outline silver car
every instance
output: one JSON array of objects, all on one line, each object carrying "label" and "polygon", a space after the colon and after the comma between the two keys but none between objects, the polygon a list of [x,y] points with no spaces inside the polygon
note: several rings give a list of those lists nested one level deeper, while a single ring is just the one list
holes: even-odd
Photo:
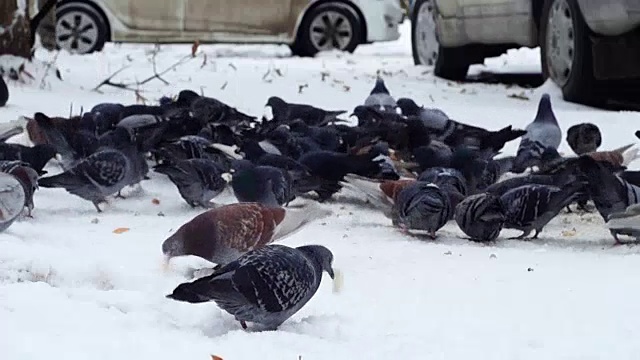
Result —
[{"label": "silver car", "polygon": [[511,48],[540,46],[543,77],[551,79],[561,87],[566,100],[587,104],[601,102],[601,93],[616,83],[627,87],[636,86],[634,78],[640,79],[640,0],[412,0],[410,7],[410,17],[412,21],[412,36],[413,56],[416,64],[435,65],[434,71],[437,76],[454,80],[465,79],[470,64],[483,62],[486,57],[496,56]]},{"label": "silver car", "polygon": [[124,42],[146,42],[159,43],[194,42],[197,38],[200,42],[235,43],[273,43],[290,45],[294,54],[304,56],[312,56],[323,50],[336,49],[353,52],[359,44],[380,41],[391,41],[399,38],[399,24],[404,18],[404,12],[400,5],[400,0],[63,0],[57,4],[56,36],[59,47],[75,53],[88,53],[100,50],[107,41]]}]

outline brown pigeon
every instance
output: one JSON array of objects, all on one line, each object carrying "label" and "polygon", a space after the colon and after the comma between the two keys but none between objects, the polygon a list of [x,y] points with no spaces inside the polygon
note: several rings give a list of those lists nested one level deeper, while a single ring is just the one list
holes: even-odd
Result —
[{"label": "brown pigeon", "polygon": [[209,210],[197,216],[182,226],[161,245],[167,262],[174,257],[188,255],[194,255],[212,262],[220,266],[235,260],[243,254],[251,250],[258,249],[292,234],[312,221],[328,216],[331,212],[314,203],[310,203],[298,209],[275,207],[270,207],[257,203],[236,203]]}]

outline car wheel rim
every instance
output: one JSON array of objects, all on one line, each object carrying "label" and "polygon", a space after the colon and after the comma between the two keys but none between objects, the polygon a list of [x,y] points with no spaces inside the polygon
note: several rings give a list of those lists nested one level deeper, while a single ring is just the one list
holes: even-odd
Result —
[{"label": "car wheel rim", "polygon": [[56,34],[57,42],[61,48],[68,50],[69,52],[82,54],[90,51],[96,44],[98,40],[98,27],[95,21],[87,14],[80,12],[70,12],[59,17],[56,23]]},{"label": "car wheel rim", "polygon": [[345,50],[353,38],[353,30],[350,22],[346,16],[334,11],[328,11],[320,14],[312,21],[310,28],[310,38],[312,43],[315,48],[321,51],[334,49]]},{"label": "car wheel rim", "polygon": [[436,25],[434,11],[434,6],[432,1],[427,1],[422,4],[418,10],[415,29],[416,33],[416,46],[417,54],[421,64],[432,66],[437,61],[439,46],[436,34]]},{"label": "car wheel rim", "polygon": [[552,4],[548,19],[548,24],[546,34],[546,40],[547,66],[549,75],[558,85],[563,86],[567,83],[571,73],[575,50],[575,31],[573,21],[573,13],[568,3],[564,0],[557,0]]}]

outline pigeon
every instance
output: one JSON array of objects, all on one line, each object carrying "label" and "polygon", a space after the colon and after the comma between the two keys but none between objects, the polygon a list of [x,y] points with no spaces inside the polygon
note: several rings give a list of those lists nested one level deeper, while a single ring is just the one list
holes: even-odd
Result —
[{"label": "pigeon", "polygon": [[34,204],[33,197],[35,192],[38,188],[38,173],[26,163],[18,160],[16,161],[0,161],[0,172],[7,173],[13,175],[19,181],[23,188],[25,195],[25,201],[24,205],[27,209],[27,217],[32,217],[31,213],[34,208]]},{"label": "pigeon", "polygon": [[494,241],[499,235],[503,227],[506,216],[500,197],[489,193],[479,193],[466,198],[457,205],[455,209],[454,219],[462,231],[474,241],[485,242]]},{"label": "pigeon", "polygon": [[98,212],[102,212],[98,204],[106,201],[106,197],[117,193],[125,187],[132,180],[129,174],[132,170],[132,165],[129,159],[122,152],[112,149],[105,149],[89,156],[70,169],[62,173],[56,175],[40,178],[38,182],[39,187],[52,188],[64,188],[67,192],[92,202]]},{"label": "pigeon", "polygon": [[373,107],[378,109],[381,111],[392,112],[396,112],[396,106],[397,108],[396,100],[391,96],[389,91],[386,86],[384,81],[381,77],[377,77],[375,84],[369,95],[365,100],[364,105],[369,107]]},{"label": "pigeon", "polygon": [[253,249],[257,249],[275,241],[280,240],[294,233],[310,222],[330,215],[330,211],[326,210],[312,203],[300,209],[286,209],[278,207],[270,207],[256,203],[235,203],[209,210],[197,216],[182,226],[172,235],[163,242],[162,249],[167,261],[173,257],[189,255],[194,255],[219,265],[223,265],[236,259],[244,253]]},{"label": "pigeon", "polygon": [[11,225],[23,211],[26,198],[22,185],[18,179],[12,175],[0,171],[0,232],[4,231],[11,226]]},{"label": "pigeon", "polygon": [[1,107],[5,106],[8,101],[9,97],[9,91],[7,86],[2,76],[0,74],[0,107]]},{"label": "pigeon", "polygon": [[289,103],[278,97],[274,96],[268,99],[266,106],[271,109],[273,118],[271,119],[267,118],[268,121],[273,121],[279,124],[284,123],[288,123],[300,119],[312,126],[321,126],[329,123],[338,121],[337,116],[346,113],[346,111],[329,111],[314,107],[310,105]]},{"label": "pigeon", "polygon": [[632,162],[638,159],[638,154],[639,152],[637,148],[633,148],[634,144],[630,144],[613,150],[607,151],[601,151],[591,152],[584,154],[586,155],[596,160],[596,161],[607,162],[612,168],[616,169],[625,170],[628,165]]},{"label": "pigeon", "polygon": [[543,154],[550,149],[557,150],[562,140],[562,133],[552,109],[550,98],[549,94],[544,93],[540,100],[537,113],[534,121],[525,128],[526,134],[522,136],[520,144],[512,168],[512,172],[519,173],[524,172],[527,168],[540,165]]},{"label": "pigeon", "polygon": [[436,239],[436,231],[443,227],[451,217],[453,210],[451,206],[449,198],[446,193],[435,184],[421,181],[417,181],[408,185],[398,192],[395,198],[393,224],[408,232],[425,231],[432,239]]},{"label": "pigeon", "polygon": [[511,229],[516,229],[523,232],[521,235],[511,239],[526,239],[532,231],[536,231],[532,239],[536,239],[538,235],[547,223],[551,221],[560,211],[574,201],[585,189],[585,183],[581,182],[574,182],[561,188],[552,186],[533,184],[521,186],[510,190],[499,197],[503,204],[505,212],[505,219],[504,228]]},{"label": "pigeon", "polygon": [[615,237],[617,242],[621,243],[618,236],[623,235],[629,236],[635,238],[636,242],[640,240],[640,204],[634,204],[627,207],[624,211],[620,212],[611,213],[608,218],[605,227],[610,230]]},{"label": "pigeon", "polygon": [[234,194],[239,202],[256,202],[264,205],[276,207],[286,205],[295,198],[293,187],[293,179],[287,171],[276,167],[268,166],[255,166],[250,161],[241,161],[235,163],[235,171],[232,172],[232,177],[230,183]]},{"label": "pigeon", "polygon": [[[465,198],[468,192],[465,178],[461,172],[455,169],[440,167],[435,167],[426,170],[419,175],[417,179],[419,181],[429,182],[435,184],[447,193],[452,208],[456,208],[457,204]],[[453,216],[453,211],[450,215]]]},{"label": "pigeon", "polygon": [[218,196],[226,188],[229,178],[225,178],[226,171],[222,166],[211,160],[207,159],[189,159],[185,160],[180,160],[174,163],[169,162],[156,165],[154,171],[167,175],[173,184],[176,185],[181,196],[191,207],[195,207],[199,206],[209,208],[215,205],[210,201]]},{"label": "pigeon", "polygon": [[499,196],[501,196],[507,192],[518,187],[532,184],[561,187],[576,180],[575,176],[565,175],[567,176],[557,175],[539,174],[536,173],[523,176],[518,176],[503,180],[492,185],[486,188],[484,192]]},{"label": "pigeon", "polygon": [[[130,129],[123,127],[117,127],[104,135],[99,139],[102,146],[100,149],[112,149],[117,150],[127,157],[129,164],[129,170],[125,174],[125,182],[126,186],[133,186],[138,184],[143,180],[147,179],[147,174],[149,171],[149,166],[143,154],[138,149],[135,136]],[[119,190],[118,197],[122,197]]]},{"label": "pigeon", "polygon": [[246,253],[234,261],[227,264],[208,276],[200,278],[192,282],[178,285],[167,298],[182,302],[199,303],[213,301],[223,310],[234,316],[240,323],[243,329],[247,329],[247,321],[265,330],[275,330],[284,322],[297,312],[311,299],[318,289],[321,282],[323,270],[335,281],[336,274],[333,268],[333,253],[325,247],[318,245],[309,245],[292,248],[281,245],[269,245]]},{"label": "pigeon", "polygon": [[[631,184],[612,172],[605,164],[583,155],[579,159],[579,165],[580,169],[584,174],[588,182],[587,188],[590,196],[593,201],[596,208],[605,221],[609,220],[611,214],[624,212],[629,206],[640,203],[640,187]],[[616,243],[620,243],[618,236],[618,232],[614,229],[610,229]]]},{"label": "pigeon", "polygon": [[202,123],[222,123],[237,124],[241,122],[252,122],[256,120],[255,117],[245,114],[230,106],[214,98],[200,96],[192,101],[190,105],[190,110],[194,118],[198,120]]},{"label": "pigeon", "polygon": [[460,146],[466,146],[471,147],[482,152],[487,152],[494,155],[502,149],[507,142],[514,140],[524,135],[527,131],[518,129],[513,129],[511,125],[497,131],[491,131],[478,127],[466,124],[450,119],[449,116],[440,109],[419,107],[412,99],[404,98],[398,99],[398,106],[402,111],[403,115],[410,117],[416,117],[420,120],[421,124],[427,128],[433,140],[438,140],[453,148]]},{"label": "pigeon", "polygon": [[567,131],[566,141],[575,154],[579,156],[586,153],[595,152],[602,145],[602,136],[600,130],[595,124],[589,123],[581,123],[576,125],[571,126]]}]

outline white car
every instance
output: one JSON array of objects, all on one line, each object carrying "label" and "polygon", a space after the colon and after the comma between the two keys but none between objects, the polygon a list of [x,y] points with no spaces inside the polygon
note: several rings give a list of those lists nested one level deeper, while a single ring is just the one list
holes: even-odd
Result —
[{"label": "white car", "polygon": [[312,56],[323,50],[336,49],[353,52],[359,44],[395,40],[400,36],[398,27],[405,17],[399,0],[87,0],[63,0],[57,4],[56,39],[60,47],[75,53],[88,53],[101,50],[106,41],[165,43],[193,42],[197,39],[203,43],[273,43],[290,45],[295,55]]},{"label": "white car", "polygon": [[541,52],[542,72],[545,78],[549,77],[561,87],[566,100],[583,103],[599,103],[605,92],[614,88],[639,89],[636,80],[640,80],[640,0],[412,0],[410,7],[412,30],[413,57],[416,64],[435,65],[434,72],[437,76],[453,80],[465,79],[470,64],[483,62],[486,57],[496,56],[511,48],[540,46]]}]

